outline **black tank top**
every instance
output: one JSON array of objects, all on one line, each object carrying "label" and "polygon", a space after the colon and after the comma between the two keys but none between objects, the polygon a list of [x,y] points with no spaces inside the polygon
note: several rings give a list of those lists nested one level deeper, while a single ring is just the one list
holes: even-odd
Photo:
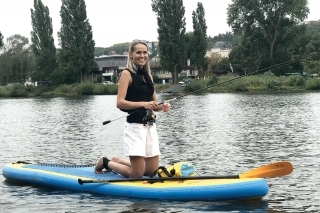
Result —
[{"label": "black tank top", "polygon": [[[141,102],[152,101],[152,96],[154,92],[154,87],[149,86],[143,79],[141,75],[137,73],[137,74],[133,73],[129,71],[131,75],[132,79],[132,83],[128,86],[127,93],[125,99],[125,100],[135,102]],[[143,108],[138,108],[140,109],[126,110],[121,110],[129,113],[131,115],[127,116],[126,122],[130,123],[139,123],[144,124],[143,119],[146,114],[146,110]]]}]

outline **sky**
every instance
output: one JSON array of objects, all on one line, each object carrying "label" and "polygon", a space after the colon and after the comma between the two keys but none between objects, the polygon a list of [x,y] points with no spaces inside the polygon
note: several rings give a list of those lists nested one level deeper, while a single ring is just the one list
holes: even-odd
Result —
[{"label": "sky", "polygon": [[[94,39],[97,47],[108,47],[118,43],[129,42],[135,39],[139,39],[151,41],[156,41],[158,36],[157,31],[157,21],[156,16],[151,7],[151,0],[86,0],[87,16],[92,27]],[[15,34],[19,34],[30,39],[30,32],[32,31],[31,20],[31,14],[30,9],[33,8],[33,0],[0,0],[0,31],[4,38],[4,42],[9,37]],[[205,11],[205,16],[207,27],[207,35],[212,37],[221,33],[225,33],[232,30],[227,24],[227,7],[233,0],[184,0],[183,3],[185,7],[186,31],[192,31],[192,12],[196,10],[198,1],[203,4]],[[60,31],[61,21],[60,14],[61,0],[42,0],[43,4],[49,8],[50,16],[52,18],[53,30],[53,34],[56,46],[58,47],[58,41],[57,32]],[[320,0],[309,0],[310,13],[306,20],[320,20]]]}]

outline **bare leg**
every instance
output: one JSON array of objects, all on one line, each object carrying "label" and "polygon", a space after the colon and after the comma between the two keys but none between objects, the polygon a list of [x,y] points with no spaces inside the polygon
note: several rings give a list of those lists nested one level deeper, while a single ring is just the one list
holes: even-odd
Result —
[{"label": "bare leg", "polygon": [[145,162],[144,157],[138,156],[130,156],[131,170],[131,172],[130,177],[135,178],[140,178],[144,175],[145,169]]},{"label": "bare leg", "polygon": [[114,162],[125,165],[131,168],[131,164],[130,161],[123,159],[122,159],[118,157],[113,157],[112,160]]},{"label": "bare leg", "polygon": [[[143,176],[144,174],[149,176],[153,174],[154,171],[158,168],[159,162],[159,156],[152,157],[150,158],[146,158],[139,156],[130,156],[130,162],[126,160],[117,157],[113,157],[107,164],[107,167],[124,176],[125,177],[139,178]],[[98,174],[102,174],[104,169],[103,160],[104,157],[100,157],[95,167],[95,173]]]},{"label": "bare leg", "polygon": [[145,175],[149,176],[153,175],[154,171],[158,169],[159,167],[159,156],[155,156],[153,157],[146,158],[144,159],[145,161]]},{"label": "bare leg", "polygon": [[109,161],[108,166],[111,169],[117,173],[123,176],[128,178],[131,177],[131,167],[129,167],[125,165],[111,161]]},{"label": "bare leg", "polygon": [[[159,156],[155,156],[153,157],[147,158],[136,156],[130,156],[130,161],[122,159],[118,157],[113,157],[112,159],[112,163],[109,163],[109,167],[111,168],[118,173],[124,175],[122,176],[137,178],[142,177],[142,175],[146,175],[149,176],[153,175],[154,171],[159,168]],[[127,167],[118,166],[120,165],[113,164],[113,162],[119,164],[124,165]],[[130,168],[130,170],[127,169]]]},{"label": "bare leg", "polygon": [[[130,162],[119,158],[115,158],[114,160],[119,162],[109,161],[108,166],[109,168],[122,175],[128,178],[130,177],[135,178],[139,178],[143,176],[144,172],[144,157],[136,156],[130,156]],[[128,164],[132,166],[131,167],[126,165],[124,164]]]},{"label": "bare leg", "polygon": [[106,166],[105,164],[104,166],[104,156],[100,157],[94,169],[94,172],[97,174],[102,174],[105,167],[106,167],[113,170],[118,173],[126,177],[131,177],[131,167],[129,166],[127,166],[127,164],[130,165],[130,162],[117,157],[113,157],[112,160],[108,161]]}]

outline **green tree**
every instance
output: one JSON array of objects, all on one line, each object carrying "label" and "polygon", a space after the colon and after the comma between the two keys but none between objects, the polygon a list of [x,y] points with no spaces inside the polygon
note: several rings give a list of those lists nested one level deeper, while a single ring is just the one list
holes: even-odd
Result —
[{"label": "green tree", "polygon": [[90,70],[96,66],[94,59],[94,48],[95,44],[92,33],[92,28],[87,18],[85,0],[62,0],[62,4],[60,12],[61,20],[61,29],[58,35],[61,49],[58,55],[59,68],[55,71],[54,75],[56,80],[60,83],[71,83],[82,82],[86,81],[87,74]]},{"label": "green tree", "polygon": [[205,57],[207,49],[207,29],[205,17],[205,12],[202,3],[198,2],[198,3],[196,11],[192,11],[193,29],[194,29],[193,34],[193,44],[194,50],[193,48],[191,60],[198,70],[202,70],[200,71],[206,70],[206,62]]},{"label": "green tree", "polygon": [[0,31],[0,50],[2,48],[3,44],[3,37]]},{"label": "green tree", "polygon": [[56,49],[54,44],[52,22],[52,20],[49,15],[49,11],[48,7],[43,4],[41,0],[34,0],[34,9],[31,9],[31,20],[33,32],[32,30],[31,35],[31,39],[32,43],[31,48],[33,52],[35,61],[35,66],[33,71],[31,75],[33,81],[50,81],[50,77],[53,72],[57,67],[56,54]]},{"label": "green tree", "polygon": [[192,55],[194,50],[194,32],[188,32],[185,34],[186,50],[186,58],[191,60]]},{"label": "green tree", "polygon": [[150,47],[149,52],[151,52],[151,54],[149,56],[150,60],[151,59],[156,56],[157,56],[158,52],[157,45],[156,46],[155,42],[151,42],[151,49]]},{"label": "green tree", "polygon": [[104,52],[104,55],[109,55],[110,50],[111,51],[115,51],[118,54],[123,54],[125,52],[129,51],[130,42],[124,42],[126,43],[121,43],[115,44],[111,46],[106,48]]},{"label": "green tree", "polygon": [[[290,32],[290,28],[297,25],[306,18],[310,8],[307,7],[307,0],[276,0],[272,1],[258,0],[233,0],[233,3],[229,5],[227,11],[228,17],[227,22],[232,28],[234,32],[240,36],[240,38],[246,40],[243,44],[243,47],[251,41],[256,45],[256,49],[262,48],[262,51],[259,51],[258,55],[254,53],[256,63],[264,67],[276,64],[280,60],[281,52],[285,52],[287,47],[281,43],[284,39],[283,38]],[[262,57],[267,57],[268,61],[264,62],[266,60]],[[298,34],[290,34],[294,36]],[[290,37],[288,38],[292,39],[294,38]]]},{"label": "green tree", "polygon": [[303,49],[307,52],[304,54],[312,56],[307,58],[302,61],[302,64],[304,68],[304,72],[305,72],[311,75],[316,74],[320,77],[320,56],[319,52],[320,46],[320,22],[312,22],[308,24],[307,23],[307,27],[306,36],[304,40],[304,41],[308,41],[305,48]]},{"label": "green tree", "polygon": [[24,83],[26,79],[28,79],[30,71],[33,69],[33,56],[30,50],[28,38],[24,37],[20,35],[16,34],[7,38],[2,50],[2,54],[0,56],[0,84],[3,85],[16,82]]},{"label": "green tree", "polygon": [[[240,41],[238,45],[232,49],[229,55],[229,59],[232,64],[236,66],[234,70],[240,74],[248,74],[257,70],[261,67],[267,66],[265,62],[268,58],[268,51],[266,48],[267,44],[262,40],[260,40],[261,36],[261,31],[258,29],[246,33],[240,37]],[[237,69],[238,68],[237,67],[241,67],[241,70]]]},{"label": "green tree", "polygon": [[185,30],[186,32],[185,26],[186,24],[184,15],[185,13],[185,8],[182,0],[152,0],[152,10],[156,13],[157,17],[158,29],[158,50],[160,59],[160,63],[162,68],[171,72],[174,84],[178,84],[178,75],[183,69],[186,63],[186,59]]}]

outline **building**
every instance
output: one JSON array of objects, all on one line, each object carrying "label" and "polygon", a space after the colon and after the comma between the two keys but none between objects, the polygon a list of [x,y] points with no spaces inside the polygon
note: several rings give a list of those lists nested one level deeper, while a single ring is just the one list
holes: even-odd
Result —
[{"label": "building", "polygon": [[194,66],[190,66],[190,59],[188,59],[187,62],[187,66],[185,66],[183,70],[179,75],[179,76],[183,76],[189,79],[194,79],[199,78],[199,71],[197,69],[196,70]]},{"label": "building", "polygon": [[[128,56],[128,52],[126,52],[122,55],[118,55],[114,53],[114,51],[113,50],[112,55],[102,55],[98,57],[95,57],[95,60],[98,66],[98,70],[89,72],[89,77],[90,81],[95,82],[97,82],[97,79],[100,75],[102,78],[102,82],[109,81],[113,81],[111,80],[115,77],[114,76],[118,79],[121,72],[125,67],[127,62]],[[155,62],[154,60],[150,60],[150,66],[153,67]]]},{"label": "building", "polygon": [[[88,73],[88,81],[94,82],[98,82],[98,78],[102,76],[102,82],[111,82],[115,77],[118,81],[121,71],[123,71],[126,65],[129,52],[124,52],[121,56],[114,51],[110,51],[108,55],[102,55],[94,58],[99,68]],[[150,59],[150,63],[152,74],[157,76],[157,83],[161,83],[163,84],[172,82],[172,76],[171,72],[161,69],[160,64],[160,60],[158,54]],[[186,78],[196,78],[198,75],[198,71],[193,69],[195,68],[190,65],[190,61],[189,63],[180,74],[180,75],[186,76]],[[157,45],[158,47],[158,42],[148,42],[147,44],[150,50],[149,54],[152,55],[152,51],[156,51]]]},{"label": "building", "polygon": [[207,50],[206,57],[211,57],[212,53],[214,53],[218,54],[222,57],[228,57],[231,50],[231,47],[225,44],[225,42],[219,41],[220,42],[216,42],[216,43],[212,49],[208,51]]},{"label": "building", "polygon": [[119,73],[125,68],[127,61],[127,59],[128,55],[117,55],[113,53],[112,55],[104,55],[97,57],[95,57],[95,60],[98,66],[98,70],[96,73],[97,75],[95,79],[97,82],[97,77],[100,75],[102,78],[102,82],[108,81],[112,81],[114,75],[117,79],[119,77]]},{"label": "building", "polygon": [[150,62],[152,74],[157,76],[158,78],[158,82],[155,83],[160,83],[164,84],[166,83],[170,83],[172,79],[172,75],[171,72],[164,70],[160,67],[160,59],[158,55],[157,55],[150,59]]},{"label": "building", "polygon": [[319,20],[315,20],[303,21],[304,24],[309,24],[316,23],[320,23],[320,18]]}]

